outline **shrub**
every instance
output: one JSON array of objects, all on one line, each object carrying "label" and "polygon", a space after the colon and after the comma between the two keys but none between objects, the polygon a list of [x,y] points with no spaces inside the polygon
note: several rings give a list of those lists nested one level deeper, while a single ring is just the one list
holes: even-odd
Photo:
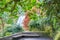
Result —
[{"label": "shrub", "polygon": [[60,40],[60,32],[58,32],[55,37],[54,40]]}]

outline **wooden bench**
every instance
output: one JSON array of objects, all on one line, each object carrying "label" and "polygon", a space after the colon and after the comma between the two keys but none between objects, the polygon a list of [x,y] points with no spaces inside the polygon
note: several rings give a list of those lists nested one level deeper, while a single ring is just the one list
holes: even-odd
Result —
[{"label": "wooden bench", "polygon": [[46,34],[37,32],[21,32],[19,33],[13,34],[12,36],[0,38],[0,40],[31,40],[29,39],[34,40],[38,40],[36,39],[41,40],[54,40]]}]

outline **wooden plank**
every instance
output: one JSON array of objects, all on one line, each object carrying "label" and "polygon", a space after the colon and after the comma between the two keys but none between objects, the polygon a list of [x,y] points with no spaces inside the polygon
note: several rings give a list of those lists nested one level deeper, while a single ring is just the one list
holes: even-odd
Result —
[{"label": "wooden plank", "polygon": [[40,37],[44,38],[48,38],[52,40],[52,38],[47,36],[48,35],[43,35],[43,33],[35,32],[21,32],[19,33],[13,34],[12,36],[0,38],[0,40],[10,40],[15,39],[13,40],[17,39],[15,40],[22,38],[26,38],[24,37],[28,38],[32,38],[35,37],[35,38],[39,37],[42,38]]}]

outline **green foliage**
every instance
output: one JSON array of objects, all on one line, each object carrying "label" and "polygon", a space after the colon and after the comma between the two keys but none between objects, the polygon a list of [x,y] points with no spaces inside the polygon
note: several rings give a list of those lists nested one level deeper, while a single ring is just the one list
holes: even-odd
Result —
[{"label": "green foliage", "polygon": [[60,32],[58,32],[55,37],[54,40],[60,40]]},{"label": "green foliage", "polygon": [[[41,13],[40,13],[40,16],[37,16],[37,14],[34,11],[33,14],[30,15],[29,17],[30,17],[31,20],[29,24],[29,28],[31,32],[31,30],[35,30],[36,31],[37,30],[37,31],[40,31],[42,30],[46,32],[49,34],[53,33],[53,34],[56,34],[56,31],[60,31],[60,0],[40,0],[37,2],[36,0],[0,0],[0,20],[1,21],[0,24],[4,30],[3,32],[0,32],[0,36],[4,37],[3,36],[8,36],[9,35],[9,36],[15,33],[17,33],[17,32],[22,32],[24,30],[19,25],[16,25],[16,22],[21,13],[23,15],[27,10],[30,10],[30,12],[33,6],[35,6],[40,9]],[[58,37],[55,38],[55,40],[59,40],[58,38],[59,38],[59,34]],[[15,24],[14,26],[13,24]],[[5,32],[3,33],[3,32]]]},{"label": "green foliage", "polygon": [[35,4],[36,6],[36,0],[28,0],[30,1],[26,0],[20,0],[20,3],[19,3],[25,11],[28,10],[30,10]]},{"label": "green foliage", "polygon": [[[11,24],[16,24],[16,22],[19,16],[19,12],[18,11],[23,10],[18,7],[20,6],[18,2],[16,4],[16,0],[0,0],[0,20],[1,22],[1,17],[3,21],[2,21],[0,25],[1,25],[0,29],[2,27],[3,30],[4,28],[4,32],[2,29],[3,32],[0,31],[1,34],[0,35],[2,34],[2,36],[7,36],[13,34],[13,33],[22,32],[22,28],[18,27],[17,27]],[[20,9],[21,10],[19,10],[19,9]],[[17,24],[17,26],[18,26],[18,25]],[[7,26],[8,26],[8,27],[7,28]],[[12,29],[13,29],[13,30],[12,31]]]},{"label": "green foliage", "polygon": [[14,25],[12,26],[6,27],[4,33],[5,36],[9,36],[10,35],[18,32],[22,32],[24,30],[18,25]]}]

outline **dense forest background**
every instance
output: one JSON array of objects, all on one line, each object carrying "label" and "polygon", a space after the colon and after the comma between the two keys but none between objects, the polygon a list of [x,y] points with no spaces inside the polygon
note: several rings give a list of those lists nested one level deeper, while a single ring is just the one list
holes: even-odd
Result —
[{"label": "dense forest background", "polygon": [[[19,26],[18,24],[18,28],[16,24],[18,17],[19,19],[20,14],[23,14],[27,11],[31,11],[27,13],[31,13],[29,15],[31,20],[29,24],[29,30],[32,31],[36,31],[49,33],[47,34],[55,38],[54,39],[54,40],[60,40],[60,4],[60,0],[0,0],[0,37],[7,36],[11,35],[18,32],[23,32],[24,31],[23,28],[19,27]],[[36,9],[39,9],[41,11],[39,13],[41,14],[38,16],[35,14],[37,13]],[[59,39],[58,39],[58,38],[59,38]]]}]

